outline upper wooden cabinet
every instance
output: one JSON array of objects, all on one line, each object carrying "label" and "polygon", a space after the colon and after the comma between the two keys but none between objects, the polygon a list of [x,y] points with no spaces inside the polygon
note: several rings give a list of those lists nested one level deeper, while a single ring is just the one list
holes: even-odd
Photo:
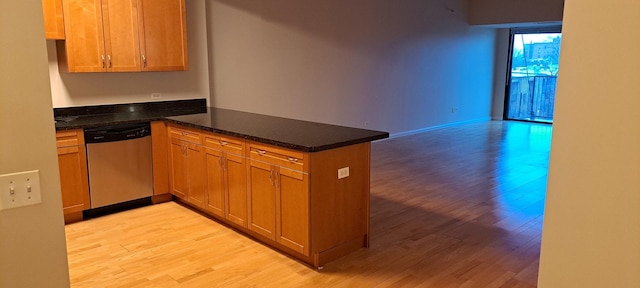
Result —
[{"label": "upper wooden cabinet", "polygon": [[186,40],[185,0],[156,0],[152,1],[134,0],[63,0],[66,41],[58,43],[58,51],[61,70],[69,72],[125,72],[187,70],[188,66]]},{"label": "upper wooden cabinet", "polygon": [[188,65],[186,18],[186,9],[184,0],[139,0],[140,14],[140,46],[143,64],[142,71],[157,71],[188,70]]},{"label": "upper wooden cabinet", "polygon": [[42,0],[44,22],[46,39],[65,39],[64,26],[63,13],[62,4],[62,0]]}]

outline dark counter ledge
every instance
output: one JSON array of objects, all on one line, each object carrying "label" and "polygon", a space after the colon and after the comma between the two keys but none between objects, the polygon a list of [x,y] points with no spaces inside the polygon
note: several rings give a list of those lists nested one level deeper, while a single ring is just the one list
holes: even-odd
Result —
[{"label": "dark counter ledge", "polygon": [[123,124],[127,124],[161,120],[169,116],[181,115],[197,113],[207,113],[206,99],[191,99],[189,100],[184,100],[138,103],[122,104],[91,106],[60,108],[54,108],[54,117],[56,130],[65,130],[106,126]]},{"label": "dark counter ledge", "polygon": [[326,124],[251,113],[217,108],[208,108],[206,113],[169,117],[165,118],[169,122],[226,135],[305,152],[315,152],[382,139],[389,137],[389,133],[385,132],[362,129]]},{"label": "dark counter ledge", "polygon": [[63,130],[87,128],[152,121],[165,121],[221,134],[305,152],[315,152],[388,138],[390,133],[385,132],[354,128],[257,114],[217,108],[207,108],[205,99],[125,104],[62,108],[55,108],[54,113],[56,130]]}]

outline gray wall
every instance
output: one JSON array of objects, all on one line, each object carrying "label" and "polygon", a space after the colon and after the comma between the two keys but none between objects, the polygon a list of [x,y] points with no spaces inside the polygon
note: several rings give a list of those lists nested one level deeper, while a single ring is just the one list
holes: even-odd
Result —
[{"label": "gray wall", "polygon": [[247,0],[207,0],[210,72],[211,103],[218,107],[351,126],[384,130],[394,133],[406,132],[439,125],[489,118],[491,114],[491,101],[493,90],[493,71],[496,30],[488,28],[468,27],[465,1],[435,1],[409,0],[400,2],[381,0],[368,1],[352,0],[345,1],[285,0],[267,2]]},{"label": "gray wall", "polygon": [[61,194],[58,170],[51,98],[48,78],[41,1],[22,1],[0,0],[0,85],[0,174],[5,174],[33,170],[39,170],[42,200],[41,204],[0,211],[0,287],[20,288],[25,287],[69,287]]}]

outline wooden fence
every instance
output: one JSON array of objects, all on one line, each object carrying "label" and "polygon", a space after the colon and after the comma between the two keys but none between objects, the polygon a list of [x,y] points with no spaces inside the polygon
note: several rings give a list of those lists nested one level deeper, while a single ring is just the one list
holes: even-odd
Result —
[{"label": "wooden fence", "polygon": [[555,96],[556,88],[557,76],[532,76],[528,77],[513,77],[511,80],[507,119],[513,119],[552,122],[553,118]]}]

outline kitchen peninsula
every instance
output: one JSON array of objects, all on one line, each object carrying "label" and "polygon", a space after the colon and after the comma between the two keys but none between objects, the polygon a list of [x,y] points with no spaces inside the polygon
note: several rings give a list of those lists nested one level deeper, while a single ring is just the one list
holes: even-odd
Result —
[{"label": "kitchen peninsula", "polygon": [[[369,198],[370,142],[388,137],[388,133],[277,117],[204,106],[204,99],[165,102],[109,105],[96,107],[58,108],[56,112],[58,135],[76,131],[76,135],[81,135],[84,128],[138,122],[151,122],[151,130],[153,157],[153,203],[174,200],[205,214],[230,227],[315,267],[320,266],[369,244]],[[71,213],[82,219],[81,214],[87,207],[78,205]]]}]

